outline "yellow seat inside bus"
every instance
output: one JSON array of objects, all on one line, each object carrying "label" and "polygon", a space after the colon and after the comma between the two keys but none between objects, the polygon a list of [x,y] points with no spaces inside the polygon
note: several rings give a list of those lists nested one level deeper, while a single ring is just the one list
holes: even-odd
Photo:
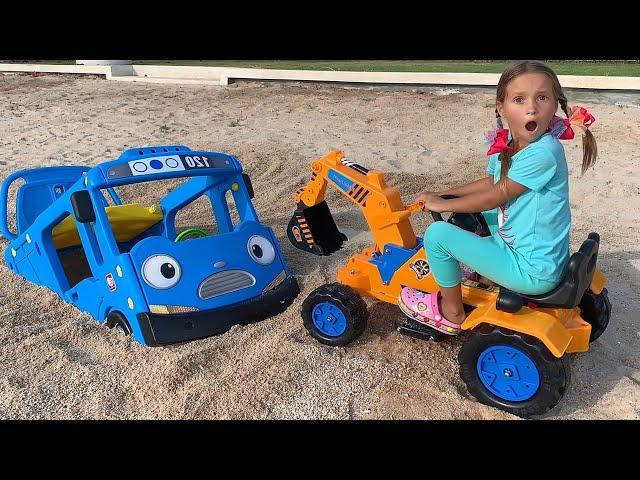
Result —
[{"label": "yellow seat inside bus", "polygon": [[[109,206],[105,208],[105,212],[109,220],[116,242],[128,242],[162,220],[163,216],[159,206],[145,207],[140,204],[128,204],[122,205]],[[81,244],[75,221],[71,214],[59,224],[52,231],[53,240],[56,250]]]}]

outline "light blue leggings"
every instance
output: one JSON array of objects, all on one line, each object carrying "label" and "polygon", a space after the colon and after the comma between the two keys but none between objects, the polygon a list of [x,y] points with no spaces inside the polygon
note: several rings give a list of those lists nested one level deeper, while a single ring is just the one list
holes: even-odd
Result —
[{"label": "light blue leggings", "polygon": [[534,295],[549,292],[558,284],[532,277],[521,268],[514,253],[497,234],[498,225],[497,220],[497,210],[483,212],[492,235],[487,237],[481,237],[447,222],[441,221],[432,223],[425,232],[424,242],[429,264],[438,285],[442,287],[454,287],[460,283],[461,279],[460,262],[465,264],[479,274],[506,288],[519,293]]}]

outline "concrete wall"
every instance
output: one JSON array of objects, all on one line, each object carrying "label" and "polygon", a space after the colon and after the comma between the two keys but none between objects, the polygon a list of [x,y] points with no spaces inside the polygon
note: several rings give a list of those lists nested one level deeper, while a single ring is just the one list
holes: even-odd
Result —
[{"label": "concrete wall", "polygon": [[130,65],[133,63],[132,60],[76,60],[76,64],[81,65]]},{"label": "concrete wall", "polygon": [[[235,79],[274,80],[330,82],[384,84],[448,85],[473,86],[497,86],[500,74],[466,73],[389,72],[349,72],[261,69],[221,67],[133,65],[127,60],[116,61],[98,60],[90,61],[78,60],[86,63],[75,65],[7,64],[0,64],[0,72],[32,72],[102,74],[111,80],[165,83],[175,83],[213,85],[227,85]],[[640,77],[575,76],[571,75],[559,75],[562,87],[581,89],[595,89],[640,91]],[[122,62],[116,65],[104,62]]]},{"label": "concrete wall", "polygon": [[86,74],[105,75],[111,72],[111,67],[104,65],[58,65],[36,64],[6,64],[0,63],[0,72],[29,72],[52,73],[65,73]]}]

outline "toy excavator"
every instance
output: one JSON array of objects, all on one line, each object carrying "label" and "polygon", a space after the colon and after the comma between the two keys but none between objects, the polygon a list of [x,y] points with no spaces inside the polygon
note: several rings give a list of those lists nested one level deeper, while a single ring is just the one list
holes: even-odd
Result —
[{"label": "toy excavator", "polygon": [[[570,382],[570,366],[564,354],[587,351],[590,343],[603,333],[609,322],[611,307],[605,286],[607,279],[596,266],[600,235],[592,232],[570,259],[562,282],[552,291],[542,295],[528,295],[468,280],[462,282],[463,301],[468,315],[461,328],[475,333],[466,338],[459,353],[460,373],[470,393],[481,402],[523,417],[543,414],[560,402]],[[374,244],[351,257],[338,271],[337,282],[320,286],[304,300],[301,312],[305,328],[319,342],[332,346],[343,346],[356,339],[365,329],[368,316],[367,307],[361,296],[367,296],[397,305],[402,288],[406,286],[429,293],[439,289],[430,270],[421,238],[416,236],[409,220],[411,213],[422,210],[422,202],[405,205],[396,189],[386,185],[383,174],[346,160],[341,151],[333,151],[311,164],[312,177],[309,183],[295,193],[296,210],[287,228],[288,238],[296,248],[318,255],[330,255],[341,248],[347,237],[339,231],[324,200],[327,185],[335,186],[360,208],[374,238]],[[419,338],[441,340],[442,334],[404,315],[396,324],[397,331]],[[480,235],[490,235],[482,213],[469,214],[454,213],[447,221]],[[431,212],[435,221],[444,221],[442,214]]]}]

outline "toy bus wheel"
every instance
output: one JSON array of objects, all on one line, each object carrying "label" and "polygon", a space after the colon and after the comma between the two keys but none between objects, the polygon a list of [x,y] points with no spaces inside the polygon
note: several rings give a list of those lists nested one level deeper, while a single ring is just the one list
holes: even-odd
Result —
[{"label": "toy bus wheel", "polygon": [[482,403],[495,407],[524,418],[544,414],[560,402],[570,383],[570,367],[566,357],[556,358],[538,339],[519,333],[487,325],[483,325],[463,345],[459,353],[460,374],[470,394]]},{"label": "toy bus wheel", "polygon": [[133,334],[130,326],[124,315],[117,311],[109,314],[106,324],[109,328],[113,328],[117,333],[127,336]]},{"label": "toy bus wheel", "polygon": [[304,301],[302,307],[302,316],[304,325],[310,335],[321,343],[331,346],[344,346],[358,338],[366,327],[368,316],[367,306],[362,298],[350,287],[337,283],[322,285],[312,292]]},{"label": "toy bus wheel", "polygon": [[590,324],[592,328],[589,341],[592,342],[601,336],[607,327],[609,323],[611,312],[611,305],[608,296],[608,292],[605,287],[598,296],[589,290],[585,293],[579,305],[582,318]]}]

